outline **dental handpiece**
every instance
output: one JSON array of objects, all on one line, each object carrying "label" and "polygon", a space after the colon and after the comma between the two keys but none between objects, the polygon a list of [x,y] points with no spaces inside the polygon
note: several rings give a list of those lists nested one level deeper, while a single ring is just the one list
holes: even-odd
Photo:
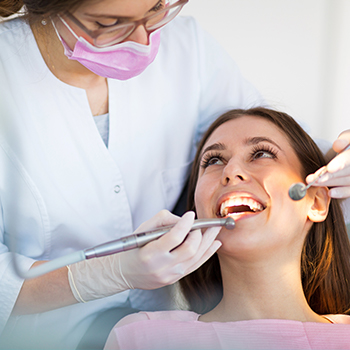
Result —
[{"label": "dental handpiece", "polygon": [[[289,189],[289,196],[292,200],[296,201],[300,200],[305,197],[307,190],[316,183],[317,180],[325,174],[327,173],[327,168],[325,165],[320,172],[314,180],[307,185],[303,183],[296,183],[292,185]],[[348,145],[344,150],[339,153],[339,154],[345,151],[350,149],[350,145]]]},{"label": "dental handpiece", "polygon": [[[174,225],[165,226],[158,229],[134,234],[115,240],[84,250],[85,258],[86,259],[101,257],[137,248],[141,247],[154,240],[160,237],[169,231]],[[190,231],[198,229],[207,228],[217,226],[223,226],[228,229],[232,230],[235,226],[235,221],[230,217],[226,218],[220,219],[201,219],[195,220]]]},{"label": "dental handpiece", "polygon": [[[26,279],[34,278],[55,270],[59,268],[85,260],[97,257],[101,257],[141,247],[150,242],[160,237],[170,230],[174,225],[169,226],[165,226],[155,230],[134,234],[87,249],[77,251],[44,263],[32,268],[28,271],[24,271],[19,267],[16,259],[13,259],[14,263],[14,267],[19,277]],[[223,226],[229,229],[233,229],[235,226],[235,222],[230,216],[229,218],[217,219],[203,219],[195,220],[190,231],[197,229],[206,228],[217,226]]]}]

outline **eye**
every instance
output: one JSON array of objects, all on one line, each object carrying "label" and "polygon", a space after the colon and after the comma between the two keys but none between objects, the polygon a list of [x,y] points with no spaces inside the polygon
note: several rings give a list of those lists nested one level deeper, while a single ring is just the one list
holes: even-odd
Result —
[{"label": "eye", "polygon": [[160,0],[149,12],[156,12],[162,10],[164,7],[164,0]]},{"label": "eye", "polygon": [[100,28],[106,28],[114,26],[118,24],[119,24],[119,20],[118,19],[116,20],[112,23],[108,24],[100,23],[101,22],[96,22],[96,25]]},{"label": "eye", "polygon": [[206,168],[213,165],[222,165],[224,164],[224,160],[222,156],[218,154],[207,154],[203,156],[200,166],[205,169]]},{"label": "eye", "polygon": [[277,158],[277,153],[272,147],[265,145],[258,145],[254,147],[251,153],[251,159],[254,160],[260,159],[263,158],[268,158],[273,159]]}]

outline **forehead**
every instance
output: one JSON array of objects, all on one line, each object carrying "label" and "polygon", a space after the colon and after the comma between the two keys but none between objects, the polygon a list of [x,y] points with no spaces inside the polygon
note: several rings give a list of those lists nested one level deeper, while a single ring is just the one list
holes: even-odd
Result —
[{"label": "forehead", "polygon": [[216,142],[233,143],[241,141],[251,137],[268,137],[274,141],[290,147],[289,140],[282,130],[279,129],[276,125],[269,121],[260,117],[250,116],[244,116],[231,120],[230,120],[219,126],[210,136],[206,142],[205,146]]},{"label": "forehead", "polygon": [[158,3],[159,0],[90,0],[84,2],[79,6],[78,10],[92,14],[104,14],[109,13],[110,15],[114,15],[122,17],[132,17],[140,15],[143,15]]}]

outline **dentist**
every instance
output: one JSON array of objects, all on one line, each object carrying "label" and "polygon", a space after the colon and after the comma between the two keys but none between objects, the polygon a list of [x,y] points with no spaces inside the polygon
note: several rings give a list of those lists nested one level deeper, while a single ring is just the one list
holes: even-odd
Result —
[{"label": "dentist", "polygon": [[[135,310],[156,310],[172,308],[171,288],[164,288],[198,267],[216,251],[220,245],[215,239],[219,229],[207,230],[204,235],[197,231],[187,234],[194,220],[193,212],[181,218],[161,209],[173,209],[185,183],[198,139],[214,118],[229,107],[245,107],[262,103],[260,95],[241,75],[236,65],[214,40],[201,30],[192,18],[175,17],[188,0],[105,0],[101,1],[67,0],[27,0],[1,3],[0,16],[22,12],[19,17],[0,23],[0,193],[0,290],[2,297],[0,308],[1,347],[75,349],[100,313],[114,314],[110,328],[126,313]],[[131,234],[137,228],[145,230],[178,222],[176,227],[160,239],[140,249],[104,258],[94,259],[68,266],[34,279],[22,280],[13,269],[10,241],[15,241],[16,260],[20,269],[25,271],[42,263],[70,253]],[[110,329],[105,325],[106,338]],[[100,348],[106,340],[101,337]]]},{"label": "dentist", "polygon": [[[243,78],[234,62],[191,18],[176,17],[187,0],[22,0],[1,2],[0,17],[20,13],[20,17],[0,23],[0,274],[0,290],[3,300],[0,306],[0,343],[14,347],[75,349],[99,313],[116,308],[120,310],[157,310],[171,307],[172,296],[169,288],[159,288],[173,283],[199,266],[218,249],[219,243],[215,239],[218,229],[207,230],[203,236],[196,230],[185,238],[194,219],[193,213],[186,214],[181,219],[161,209],[173,209],[185,183],[197,142],[212,120],[229,108],[246,108],[263,103],[260,94]],[[68,266],[38,278],[24,281],[14,273],[10,241],[15,241],[19,268],[26,270],[51,259],[131,234],[138,226],[142,230],[177,222],[177,226],[162,238],[138,250]],[[343,174],[349,171],[349,154],[344,153]]]}]

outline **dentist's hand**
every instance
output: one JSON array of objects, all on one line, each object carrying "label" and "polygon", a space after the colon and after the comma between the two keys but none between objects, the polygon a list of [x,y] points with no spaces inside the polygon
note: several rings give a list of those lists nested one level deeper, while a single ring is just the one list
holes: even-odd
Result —
[{"label": "dentist's hand", "polygon": [[[333,150],[337,153],[341,153],[331,160],[327,166],[327,173],[320,178],[315,184],[315,186],[324,186],[331,187],[329,193],[330,197],[335,198],[345,198],[350,197],[350,150],[343,151],[350,143],[350,129],[341,133],[338,138],[333,144]],[[318,173],[318,170],[315,174],[311,174],[306,178],[306,182],[309,183],[314,180]]]},{"label": "dentist's hand", "polygon": [[136,232],[152,229],[156,226],[162,226],[171,224],[177,221],[177,224],[166,234],[161,237],[157,240],[151,242],[144,247],[138,250],[134,250],[131,254],[122,253],[121,258],[123,274],[127,275],[126,279],[134,288],[143,289],[152,289],[157,288],[174,283],[184,276],[195,270],[211,257],[217,250],[221,246],[221,242],[215,240],[221,228],[222,227],[213,227],[206,230],[203,235],[200,229],[188,233],[194,221],[194,212],[188,212],[179,220],[176,216],[166,211],[162,211],[156,217],[142,225]]},{"label": "dentist's hand", "polygon": [[221,242],[214,240],[222,227],[215,227],[207,229],[203,235],[200,230],[189,232],[194,221],[194,212],[188,212],[181,219],[167,211],[163,210],[138,228],[135,233],[144,231],[167,225],[176,224],[168,233],[140,248],[96,259],[86,260],[70,266],[69,280],[72,291],[76,299],[81,302],[97,299],[118,293],[131,288],[144,289],[154,289],[174,283],[200,266],[214,254],[221,245]]}]

